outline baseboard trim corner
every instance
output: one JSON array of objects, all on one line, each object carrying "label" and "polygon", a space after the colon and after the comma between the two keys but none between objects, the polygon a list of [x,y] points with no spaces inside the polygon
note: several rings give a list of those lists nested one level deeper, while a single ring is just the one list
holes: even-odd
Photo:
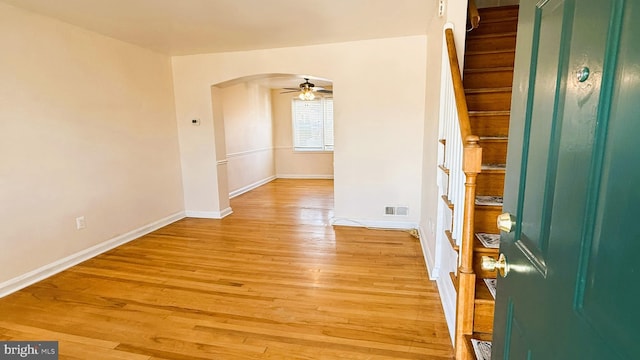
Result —
[{"label": "baseboard trim corner", "polygon": [[271,176],[253,183],[236,190],[230,192],[229,195],[229,199],[231,199],[238,196],[255,189],[276,179],[276,176]]}]

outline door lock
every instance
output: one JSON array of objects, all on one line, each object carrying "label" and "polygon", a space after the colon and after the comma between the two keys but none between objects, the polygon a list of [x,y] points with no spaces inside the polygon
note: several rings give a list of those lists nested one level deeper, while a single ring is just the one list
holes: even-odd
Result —
[{"label": "door lock", "polygon": [[499,230],[509,233],[513,231],[515,223],[515,217],[506,211],[505,213],[503,213],[497,217],[497,226]]},{"label": "door lock", "polygon": [[504,254],[500,254],[498,260],[495,259],[489,256],[482,256],[481,268],[486,271],[497,271],[501,277],[506,277],[509,272],[509,266],[506,258]]}]

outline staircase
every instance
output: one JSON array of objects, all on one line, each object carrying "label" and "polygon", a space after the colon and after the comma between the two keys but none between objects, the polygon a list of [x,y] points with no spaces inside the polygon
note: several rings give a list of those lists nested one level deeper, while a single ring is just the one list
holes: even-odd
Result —
[{"label": "staircase", "polygon": [[[511,98],[517,26],[518,5],[479,9],[480,20],[479,27],[467,33],[463,78],[464,92],[468,110],[471,134],[479,136],[479,144],[482,149],[482,167],[476,178],[474,216],[471,228],[474,234],[472,251],[463,252],[451,231],[445,231],[446,237],[464,264],[464,256],[470,256],[471,270],[463,271],[463,264],[456,273],[449,274],[458,293],[457,316],[467,319],[457,320],[456,333],[456,359],[485,359],[477,354],[479,348],[490,346],[492,336],[495,298],[488,284],[492,283],[495,289],[496,271],[484,271],[481,267],[482,256],[498,257],[497,243],[499,239],[499,232],[496,226],[496,219],[502,211],[502,200],[504,184]],[[446,192],[442,197],[452,213],[462,210],[451,205]],[[460,272],[465,272],[464,286],[460,281]],[[441,165],[441,169],[448,177],[449,169]],[[459,286],[463,286],[468,290],[461,291]],[[447,140],[441,142],[447,146]]]}]

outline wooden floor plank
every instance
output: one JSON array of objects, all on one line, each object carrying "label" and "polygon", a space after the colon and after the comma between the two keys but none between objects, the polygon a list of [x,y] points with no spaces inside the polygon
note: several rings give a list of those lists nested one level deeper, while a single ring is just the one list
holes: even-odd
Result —
[{"label": "wooden floor plank", "polygon": [[223,220],[186,218],[87,261],[0,300],[0,338],[7,340],[59,340],[61,359],[138,359],[142,360],[201,359],[451,359],[453,352],[435,283],[428,279],[419,241],[405,232],[329,226],[333,211],[333,182],[329,180],[287,180],[279,179],[231,200],[234,213]]}]

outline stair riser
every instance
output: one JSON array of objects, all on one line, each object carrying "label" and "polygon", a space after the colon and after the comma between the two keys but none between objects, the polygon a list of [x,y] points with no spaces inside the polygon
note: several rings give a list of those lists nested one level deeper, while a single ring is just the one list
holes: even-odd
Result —
[{"label": "stair riser", "polygon": [[482,160],[483,164],[506,164],[507,145],[508,145],[506,141],[485,141],[481,140],[480,145],[482,148]]},{"label": "stair riser", "polygon": [[515,49],[516,41],[516,35],[501,35],[501,36],[485,38],[471,38],[467,39],[466,47],[466,51],[483,51],[506,50]]},{"label": "stair riser", "polygon": [[498,196],[502,196],[504,189],[504,185],[505,173],[485,173],[481,172],[477,178],[477,184],[476,193],[477,195]]},{"label": "stair riser", "polygon": [[486,116],[470,116],[471,127],[472,133],[482,137],[483,136],[508,136],[509,126],[509,115],[492,115]]},{"label": "stair riser", "polygon": [[469,69],[487,68],[496,67],[512,67],[514,64],[515,52],[509,51],[508,52],[494,53],[478,53],[480,54],[467,53],[465,56],[465,67]]},{"label": "stair riser", "polygon": [[512,17],[518,17],[519,8],[516,4],[516,6],[500,7],[492,7],[482,8],[478,9],[481,20],[480,22],[489,20],[509,18]]},{"label": "stair riser", "polygon": [[517,19],[505,21],[488,22],[481,18],[480,26],[469,33],[470,38],[471,37],[482,35],[500,33],[517,32]]},{"label": "stair riser", "polygon": [[513,71],[511,68],[506,70],[479,72],[465,72],[463,83],[465,89],[494,88],[511,87],[513,82]]},{"label": "stair riser", "polygon": [[498,229],[496,224],[497,216],[501,214],[502,210],[501,208],[494,209],[493,207],[475,206],[474,232],[497,233]]},{"label": "stair riser", "polygon": [[493,329],[493,318],[495,305],[491,304],[476,304],[474,311],[474,332],[488,333],[492,333]]},{"label": "stair riser", "polygon": [[473,93],[466,95],[467,104],[469,111],[489,111],[510,110],[511,100],[511,91],[505,91],[503,92]]}]

